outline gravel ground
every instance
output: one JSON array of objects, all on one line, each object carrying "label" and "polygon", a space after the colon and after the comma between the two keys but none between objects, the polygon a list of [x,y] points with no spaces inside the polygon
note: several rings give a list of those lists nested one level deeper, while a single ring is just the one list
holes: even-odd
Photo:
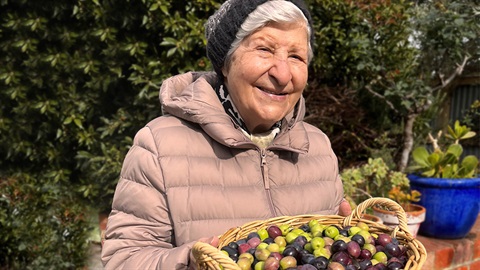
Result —
[{"label": "gravel ground", "polygon": [[100,259],[101,250],[101,246],[99,243],[91,242],[90,247],[90,256],[88,264],[88,270],[102,270],[104,269]]}]

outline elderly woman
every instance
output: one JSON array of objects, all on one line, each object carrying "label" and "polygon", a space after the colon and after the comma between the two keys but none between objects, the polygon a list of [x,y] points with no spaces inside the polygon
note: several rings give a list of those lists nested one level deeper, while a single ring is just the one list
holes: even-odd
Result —
[{"label": "elderly woman", "polygon": [[196,241],[210,241],[230,228],[255,220],[260,220],[285,215],[316,214],[338,214],[349,214],[349,203],[342,203],[343,193],[336,157],[325,134],[318,129],[304,122],[305,104],[302,94],[307,82],[309,63],[312,57],[313,28],[310,15],[303,1],[231,0],[224,3],[206,24],[207,54],[216,72],[194,72],[172,77],[163,83],[159,94],[164,115],[153,120],[137,133],[133,145],[125,159],[114,198],[102,252],[102,258],[106,269],[185,269],[194,264],[190,259],[191,248]]}]

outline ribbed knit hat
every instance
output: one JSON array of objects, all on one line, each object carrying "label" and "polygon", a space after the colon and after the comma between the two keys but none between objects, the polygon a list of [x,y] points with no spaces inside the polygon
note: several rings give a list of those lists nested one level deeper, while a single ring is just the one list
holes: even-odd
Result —
[{"label": "ribbed knit hat", "polygon": [[[207,56],[211,61],[215,71],[221,76],[221,70],[224,64],[226,56],[235,38],[238,31],[248,15],[260,5],[270,0],[227,0],[208,20],[205,26],[206,37],[207,41],[206,50]],[[314,35],[312,19],[307,7],[303,0],[289,0],[301,10],[307,19],[311,30],[310,42],[313,47],[314,41]]]}]

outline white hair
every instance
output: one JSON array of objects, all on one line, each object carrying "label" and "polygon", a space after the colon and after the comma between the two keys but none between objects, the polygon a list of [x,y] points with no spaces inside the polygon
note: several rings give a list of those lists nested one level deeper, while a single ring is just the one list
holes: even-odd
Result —
[{"label": "white hair", "polygon": [[271,0],[273,1],[268,1],[259,6],[252,12],[248,16],[240,27],[232,44],[225,58],[225,66],[228,66],[232,56],[236,49],[239,47],[242,40],[252,34],[259,29],[271,22],[284,23],[289,23],[304,22],[307,30],[308,54],[308,62],[310,62],[313,57],[312,45],[310,42],[310,38],[313,33],[309,26],[308,20],[300,9],[296,5],[289,1],[279,0]]}]

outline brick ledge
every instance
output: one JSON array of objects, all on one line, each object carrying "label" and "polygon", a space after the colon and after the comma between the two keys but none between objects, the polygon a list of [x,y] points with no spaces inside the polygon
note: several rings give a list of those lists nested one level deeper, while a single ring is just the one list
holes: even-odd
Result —
[{"label": "brick ledge", "polygon": [[480,269],[480,214],[476,222],[468,235],[461,239],[456,239],[452,240],[448,239],[439,239],[418,235],[417,238],[425,247],[427,251],[427,259],[423,269],[432,270],[475,270]]}]

